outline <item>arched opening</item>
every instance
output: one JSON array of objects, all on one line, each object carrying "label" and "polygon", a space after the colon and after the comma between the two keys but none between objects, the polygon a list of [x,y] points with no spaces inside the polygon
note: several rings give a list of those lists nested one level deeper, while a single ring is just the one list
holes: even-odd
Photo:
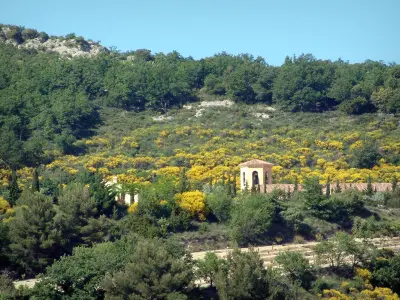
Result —
[{"label": "arched opening", "polygon": [[265,178],[264,182],[265,180],[264,184],[267,185],[268,183],[269,175],[267,171],[265,174]]},{"label": "arched opening", "polygon": [[243,183],[244,188],[246,185],[246,181],[245,172],[242,173]]},{"label": "arched opening", "polygon": [[259,180],[258,173],[257,171],[253,171],[252,176],[252,186],[260,185],[259,184]]}]

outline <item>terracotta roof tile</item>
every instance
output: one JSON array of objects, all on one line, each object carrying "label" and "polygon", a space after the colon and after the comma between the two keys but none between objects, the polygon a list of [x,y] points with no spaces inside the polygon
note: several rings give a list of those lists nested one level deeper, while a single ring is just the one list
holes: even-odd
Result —
[{"label": "terracotta roof tile", "polygon": [[268,166],[269,167],[273,166],[273,164],[266,161],[261,160],[257,159],[255,159],[239,164],[239,167],[253,167],[251,168],[263,167]]}]

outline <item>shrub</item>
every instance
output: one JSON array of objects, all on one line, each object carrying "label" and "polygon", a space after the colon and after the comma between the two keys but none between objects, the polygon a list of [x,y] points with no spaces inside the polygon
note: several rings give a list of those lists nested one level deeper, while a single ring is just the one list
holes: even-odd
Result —
[{"label": "shrub", "polygon": [[217,220],[221,222],[225,222],[229,220],[231,211],[232,202],[232,198],[229,194],[229,192],[227,188],[223,186],[216,186],[206,197],[206,201],[207,205],[211,210],[211,211],[217,219]]},{"label": "shrub", "polygon": [[197,190],[195,191],[186,192],[179,194],[178,193],[175,197],[178,204],[182,209],[188,212],[193,216],[197,217],[199,220],[204,221],[208,212],[206,208],[205,201],[205,194],[202,192]]},{"label": "shrub", "polygon": [[107,273],[122,270],[125,265],[129,260],[129,258],[134,251],[137,242],[137,238],[130,238],[132,239],[120,241],[113,243],[104,243],[96,245],[90,248],[82,247],[75,247],[72,256],[64,256],[48,268],[41,281],[35,285],[32,291],[32,295],[34,299],[59,299],[63,298],[76,299],[102,299],[104,295],[104,291],[99,287]]},{"label": "shrub", "polygon": [[45,42],[49,39],[49,35],[45,32],[40,32],[39,35],[40,42],[44,43]]},{"label": "shrub", "polygon": [[66,37],[64,38],[69,39],[75,39],[76,37],[75,33],[70,33],[64,36]]},{"label": "shrub", "polygon": [[23,40],[33,39],[39,37],[39,34],[37,30],[33,29],[24,29],[22,32],[22,36]]},{"label": "shrub", "polygon": [[217,275],[215,282],[220,299],[224,300],[231,299],[265,299],[269,294],[269,288],[266,276],[266,271],[264,267],[263,262],[258,253],[253,250],[246,252],[242,252],[236,248],[233,252],[229,253],[227,257],[226,268],[221,268]]},{"label": "shrub", "polygon": [[269,229],[276,216],[276,206],[268,196],[264,194],[250,194],[240,197],[242,198],[237,199],[233,209],[230,224],[230,233],[233,240],[240,244],[243,244],[251,242],[257,242]]},{"label": "shrub", "polygon": [[1,196],[0,197],[0,215],[3,214],[5,214],[7,210],[11,208],[10,204]]},{"label": "shrub", "polygon": [[207,252],[203,260],[200,260],[196,262],[197,269],[196,273],[197,277],[203,280],[208,283],[212,288],[218,273],[226,267],[226,261],[223,259],[218,258],[216,254],[212,252]]},{"label": "shrub", "polygon": [[275,259],[277,263],[281,266],[283,270],[290,278],[293,282],[297,280],[300,281],[302,286],[307,289],[310,287],[314,276],[313,275],[308,260],[304,256],[304,255],[298,252],[293,252],[287,251],[278,254]]},{"label": "shrub", "polygon": [[374,286],[388,287],[397,293],[400,293],[400,255],[396,255],[388,260],[387,264],[382,267],[378,268],[372,272],[372,281],[371,281]]}]

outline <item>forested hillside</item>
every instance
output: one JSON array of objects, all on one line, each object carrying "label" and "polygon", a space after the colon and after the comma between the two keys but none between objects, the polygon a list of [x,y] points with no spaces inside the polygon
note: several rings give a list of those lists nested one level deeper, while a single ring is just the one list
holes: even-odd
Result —
[{"label": "forested hillside", "polygon": [[[76,56],[50,50],[44,40],[86,48],[86,40],[73,34],[63,37],[56,37],[15,26],[3,25],[0,29],[0,268],[0,298],[11,299],[238,299],[311,299],[336,297],[340,299],[399,299],[399,256],[388,250],[380,250],[368,242],[368,238],[399,235],[400,196],[400,65],[371,61],[353,64],[342,61],[319,60],[310,54],[287,58],[281,66],[271,66],[261,57],[223,53],[197,60],[183,57],[177,52],[165,54],[143,49],[123,53],[114,49]],[[194,261],[187,251],[290,242],[302,243],[307,240],[317,241],[315,263],[311,265],[299,252],[285,253],[276,258],[277,270],[265,269],[258,253],[234,251],[224,261],[210,254],[200,261]],[[256,158],[273,162],[273,183],[303,184],[303,191],[274,191],[268,194],[239,191],[238,166],[241,162]],[[35,277],[43,273],[42,281],[31,290],[15,290],[10,280]],[[129,207],[115,201],[115,195],[122,192],[140,193],[140,200]],[[369,182],[366,191],[341,190],[340,183]],[[375,192],[370,182],[392,182],[391,189],[384,192]],[[121,184],[119,190],[104,184],[115,176]]]},{"label": "forested hillside", "polygon": [[[369,61],[358,64],[350,64],[339,60],[335,62],[320,60],[309,54],[298,57],[287,57],[283,65],[279,67],[269,65],[260,57],[256,58],[246,54],[235,56],[224,53],[200,60],[182,57],[178,52],[153,54],[148,50],[139,50],[126,53],[104,52],[92,57],[70,58],[33,49],[17,49],[12,45],[0,43],[0,113],[1,139],[0,156],[3,166],[3,181],[9,172],[26,167],[35,167],[53,162],[52,166],[67,164],[71,173],[76,171],[75,165],[67,160],[74,158],[78,168],[102,169],[103,175],[118,174],[120,168],[152,169],[169,166],[180,166],[176,161],[176,151],[181,151],[180,157],[187,160],[185,167],[196,165],[187,152],[193,155],[210,151],[223,152],[223,159],[211,165],[235,167],[242,160],[255,156],[269,160],[283,168],[276,170],[276,181],[291,182],[294,178],[288,172],[309,173],[319,169],[317,175],[332,173],[336,180],[353,182],[366,181],[367,172],[352,171],[348,174],[336,175],[335,171],[356,168],[379,169],[372,175],[376,181],[390,181],[396,169],[390,167],[399,163],[398,119],[396,115],[400,109],[400,69],[398,65]],[[229,99],[235,103],[232,107],[222,107],[219,112],[210,107],[206,108],[204,114],[217,114],[213,123],[212,117],[198,116],[190,119],[190,113],[175,110],[193,102],[195,110],[199,100],[218,100]],[[157,122],[150,119],[150,114],[168,114],[166,121]],[[265,113],[260,105],[273,105],[274,113]],[[259,108],[262,121],[254,122]],[[146,158],[150,160],[141,165],[135,162]],[[117,161],[120,154],[121,162],[107,162],[110,158]],[[173,114],[177,115],[174,121],[168,122]],[[196,135],[202,140],[198,148],[196,144],[199,140]],[[63,153],[74,156],[60,157]]]}]

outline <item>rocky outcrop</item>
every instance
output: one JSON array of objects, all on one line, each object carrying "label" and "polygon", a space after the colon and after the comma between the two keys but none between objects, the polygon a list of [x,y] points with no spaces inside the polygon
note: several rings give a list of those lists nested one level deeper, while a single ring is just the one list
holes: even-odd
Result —
[{"label": "rocky outcrop", "polygon": [[11,44],[20,49],[36,49],[34,50],[50,53],[57,53],[65,57],[88,57],[95,56],[101,53],[110,51],[98,43],[90,40],[88,41],[81,37],[71,36],[73,37],[50,37],[50,39],[46,33],[39,33],[35,30],[31,29],[22,29],[16,26],[0,25],[0,42]]}]

